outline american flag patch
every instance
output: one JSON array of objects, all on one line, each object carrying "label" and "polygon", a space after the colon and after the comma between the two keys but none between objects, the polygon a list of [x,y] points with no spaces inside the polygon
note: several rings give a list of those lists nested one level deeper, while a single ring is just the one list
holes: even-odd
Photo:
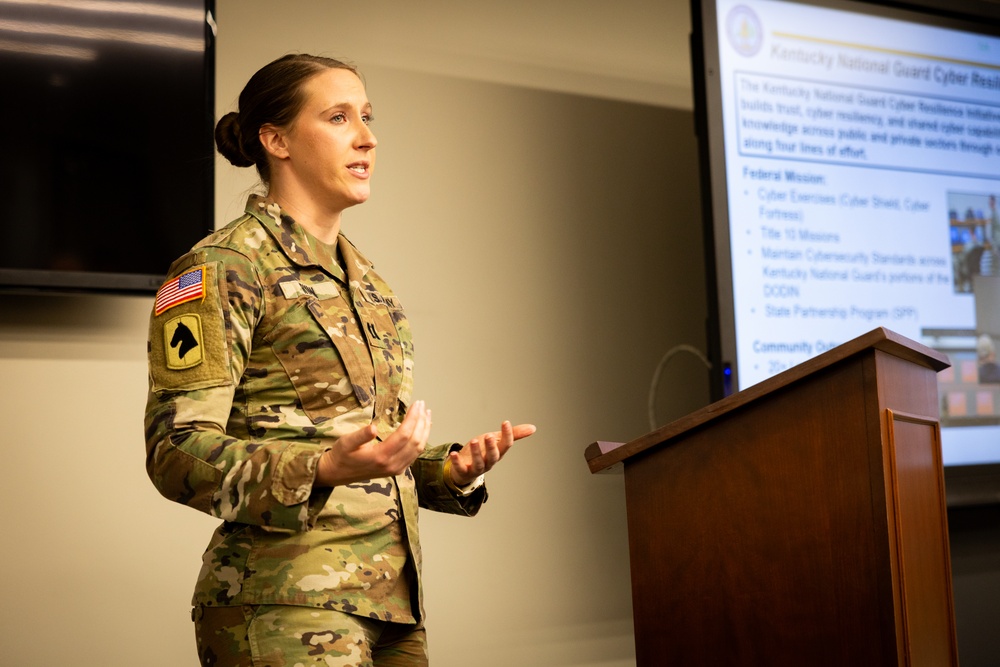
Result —
[{"label": "american flag patch", "polygon": [[199,268],[190,271],[164,284],[158,291],[155,298],[154,311],[156,316],[176,305],[197,299],[204,298],[204,268]]}]

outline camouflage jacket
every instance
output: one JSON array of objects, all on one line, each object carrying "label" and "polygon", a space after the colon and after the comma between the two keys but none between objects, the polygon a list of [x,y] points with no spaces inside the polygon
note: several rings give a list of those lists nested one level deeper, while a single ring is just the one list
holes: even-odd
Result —
[{"label": "camouflage jacket", "polygon": [[399,425],[412,396],[413,347],[408,322],[395,296],[354,246],[341,235],[336,248],[320,243],[264,198],[252,195],[243,216],[203,240],[171,267],[168,279],[157,295],[149,331],[150,388],[145,419],[148,475],[163,496],[224,520],[208,545],[194,595],[194,605],[287,604],[330,608],[386,620],[413,622],[422,613],[417,506],[463,515],[475,514],[486,497],[484,487],[466,498],[452,493],[443,480],[444,461],[454,444],[430,448],[402,475],[332,488],[312,487],[318,459],[336,438],[372,422],[383,439]]}]

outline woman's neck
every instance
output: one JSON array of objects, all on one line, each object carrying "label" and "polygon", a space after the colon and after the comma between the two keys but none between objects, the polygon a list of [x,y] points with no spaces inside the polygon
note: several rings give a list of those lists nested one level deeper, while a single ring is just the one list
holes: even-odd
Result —
[{"label": "woman's neck", "polygon": [[317,239],[328,244],[335,244],[340,230],[342,211],[328,211],[319,206],[315,200],[304,193],[284,188],[276,188],[272,185],[267,196],[269,200],[278,204],[284,212],[290,216],[310,234]]}]

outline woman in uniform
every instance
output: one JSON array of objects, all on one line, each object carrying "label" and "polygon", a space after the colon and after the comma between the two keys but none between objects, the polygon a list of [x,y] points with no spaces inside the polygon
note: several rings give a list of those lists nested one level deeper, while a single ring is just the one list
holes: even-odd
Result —
[{"label": "woman in uniform", "polygon": [[413,396],[413,347],[407,319],[397,298],[362,253],[340,233],[343,211],[368,199],[377,143],[371,128],[372,110],[361,78],[352,66],[333,59],[297,54],[278,59],[255,73],[239,97],[239,111],[225,115],[216,126],[216,148],[236,167],[256,166],[267,195],[251,195],[242,216],[209,236],[173,264],[155,300],[149,335],[150,390],[145,419],[148,473],[161,495],[222,519],[204,555],[193,599],[198,652],[203,665],[427,665],[417,507],[472,516],[488,496],[482,479],[518,439],[533,434],[534,426],[502,423],[500,429],[460,443],[427,447],[432,412]]}]

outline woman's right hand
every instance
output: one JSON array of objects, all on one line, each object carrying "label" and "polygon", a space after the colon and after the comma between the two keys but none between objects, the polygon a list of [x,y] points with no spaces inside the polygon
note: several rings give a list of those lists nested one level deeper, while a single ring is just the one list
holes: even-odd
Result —
[{"label": "woman's right hand", "polygon": [[409,409],[401,424],[391,435],[381,442],[376,439],[376,427],[372,424],[341,437],[334,442],[332,449],[324,453],[318,462],[315,485],[329,487],[401,474],[409,467],[424,450],[430,433],[431,414],[422,401],[416,401]]}]

